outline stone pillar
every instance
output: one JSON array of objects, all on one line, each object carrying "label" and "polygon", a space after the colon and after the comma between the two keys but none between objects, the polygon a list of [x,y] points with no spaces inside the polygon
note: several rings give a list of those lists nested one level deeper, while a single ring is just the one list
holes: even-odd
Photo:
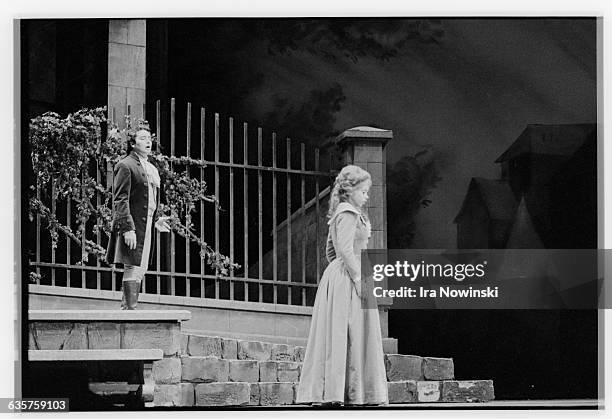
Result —
[{"label": "stone pillar", "polygon": [[[109,19],[108,55],[108,119],[116,123],[120,129],[125,128],[125,117],[128,113],[128,104],[133,120],[145,116],[144,108],[146,101],[146,19]],[[112,167],[108,162],[107,167],[107,186],[110,187]],[[141,282],[141,291],[144,291],[145,281]]]},{"label": "stone pillar", "polygon": [[[387,249],[387,210],[386,187],[386,145],[393,137],[393,131],[364,126],[347,129],[334,140],[340,152],[342,165],[354,164],[368,171],[372,178],[372,186],[369,194],[370,198],[367,204],[367,211],[372,227],[372,234],[368,243],[368,249]],[[382,336],[384,338],[388,337],[388,310],[393,299],[378,299]]]},{"label": "stone pillar", "polygon": [[146,19],[110,19],[109,24],[108,63],[108,105],[109,119],[113,117],[113,107],[115,111],[115,119],[121,129],[125,127],[124,114],[126,116],[129,104],[131,109],[131,115],[135,118],[143,117],[143,109],[146,99],[146,87],[145,83],[146,71]]}]

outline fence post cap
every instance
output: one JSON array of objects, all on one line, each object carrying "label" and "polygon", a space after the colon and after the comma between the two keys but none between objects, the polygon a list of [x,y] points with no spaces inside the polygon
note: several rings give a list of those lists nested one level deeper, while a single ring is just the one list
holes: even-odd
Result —
[{"label": "fence post cap", "polygon": [[336,137],[334,141],[337,146],[348,141],[356,141],[365,139],[385,143],[393,138],[393,131],[389,130],[366,126],[358,126],[346,130]]}]

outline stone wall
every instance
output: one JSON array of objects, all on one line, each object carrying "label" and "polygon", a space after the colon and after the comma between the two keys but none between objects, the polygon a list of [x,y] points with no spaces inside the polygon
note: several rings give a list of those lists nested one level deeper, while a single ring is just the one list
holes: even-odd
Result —
[{"label": "stone wall", "polygon": [[[138,310],[171,310],[186,309],[191,312],[191,318],[183,323],[183,328],[187,330],[211,333],[217,335],[236,337],[252,340],[264,340],[282,343],[304,344],[309,332],[312,307],[287,306],[264,303],[209,299],[140,293]],[[57,287],[29,284],[29,308],[37,310],[45,309],[70,310],[78,309],[113,310],[119,309],[121,297],[120,291],[103,291],[88,289]]]}]

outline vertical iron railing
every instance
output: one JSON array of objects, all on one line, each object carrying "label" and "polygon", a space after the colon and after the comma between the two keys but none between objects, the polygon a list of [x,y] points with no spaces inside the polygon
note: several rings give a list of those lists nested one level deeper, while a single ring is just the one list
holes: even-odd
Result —
[{"label": "vertical iron railing", "polygon": [[[161,294],[161,277],[159,273],[161,270],[161,235],[159,231],[155,230],[156,238],[156,246],[155,250],[156,260],[156,292],[158,295]],[[160,146],[162,137],[161,130],[161,101],[157,100],[156,103],[156,132],[157,142],[156,146],[158,151],[160,150]]]},{"label": "vertical iron railing", "polygon": [[[192,111],[190,102],[187,105],[186,137],[186,152],[187,156],[191,156],[191,115]],[[185,239],[185,271],[188,275],[191,271],[190,266],[190,240],[187,236]],[[187,297],[191,297],[191,284],[190,277],[186,276],[185,292]],[[191,223],[191,214],[186,214],[186,224],[189,226]],[[188,165],[186,165],[185,170],[188,175],[190,175],[190,169]]]},{"label": "vertical iron railing", "polygon": [[[176,267],[175,255],[176,249],[176,240],[174,231],[170,231],[170,295],[176,295],[176,283],[175,279]],[[176,109],[175,98],[171,98],[170,123],[170,155],[173,156],[175,155],[175,143],[176,125],[175,121],[176,117]],[[170,163],[170,169],[173,170],[173,165],[174,164]]]},{"label": "vertical iron railing", "polygon": [[[243,260],[244,266],[249,267],[249,230],[248,213],[249,205],[248,182],[248,172],[246,168],[248,164],[248,125],[245,121],[243,124],[243,162],[245,167],[243,169],[243,202],[244,206],[243,215],[244,226],[243,224],[244,238],[244,253]],[[250,291],[248,282],[243,282],[244,288],[245,301],[249,301],[249,295]],[[244,280],[248,279],[248,269],[244,269]]]}]

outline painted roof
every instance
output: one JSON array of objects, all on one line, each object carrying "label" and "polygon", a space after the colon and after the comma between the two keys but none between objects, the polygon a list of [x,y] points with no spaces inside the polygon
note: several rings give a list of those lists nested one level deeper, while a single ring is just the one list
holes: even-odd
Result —
[{"label": "painted roof", "polygon": [[523,154],[538,154],[568,156],[573,155],[582,145],[588,137],[596,131],[596,124],[563,124],[555,125],[529,124],[511,146],[498,157],[495,162],[499,163],[516,157]]},{"label": "painted roof", "polygon": [[468,189],[468,192],[465,197],[460,210],[454,220],[455,224],[461,215],[462,215],[467,204],[467,200],[470,199],[473,193],[478,193],[481,197],[484,203],[490,218],[496,220],[512,220],[516,210],[517,204],[508,181],[504,180],[488,179],[479,177],[475,177],[471,179]]},{"label": "painted roof", "polygon": [[545,248],[540,237],[536,231],[536,230],[528,210],[524,197],[522,197],[516,213],[516,218],[511,230],[506,244],[506,248],[513,249],[528,249]]}]

